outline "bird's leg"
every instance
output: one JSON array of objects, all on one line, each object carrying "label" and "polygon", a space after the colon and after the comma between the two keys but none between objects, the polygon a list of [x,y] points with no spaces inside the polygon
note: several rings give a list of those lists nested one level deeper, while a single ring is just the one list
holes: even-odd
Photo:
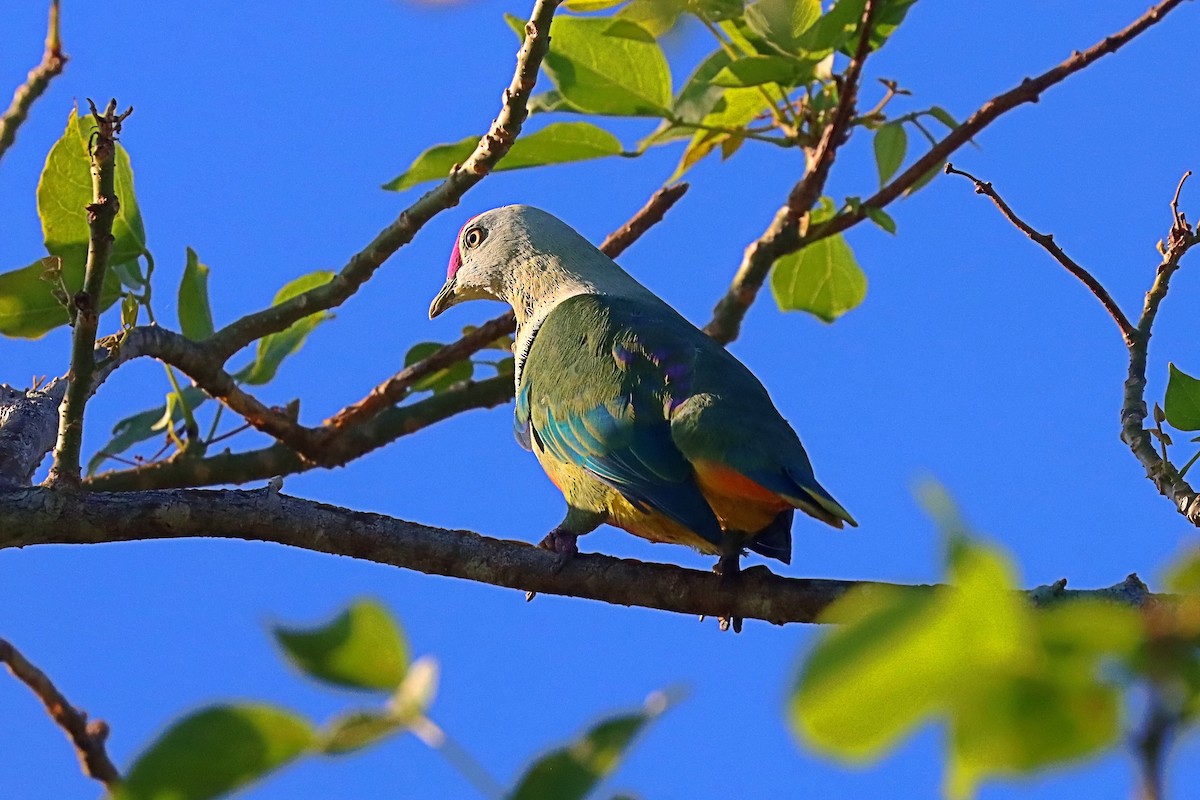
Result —
[{"label": "bird's leg", "polygon": [[[744,552],[741,545],[742,541],[741,537],[731,532],[726,532],[722,546],[722,554],[712,570],[720,576],[720,584],[722,588],[735,589],[740,585],[741,570],[740,559]],[[741,633],[743,619],[732,615],[726,616],[718,616],[719,627],[723,631],[727,630],[732,626],[735,633]]]},{"label": "bird's leg", "polygon": [[578,552],[577,540],[578,536],[589,533],[605,521],[605,515],[598,512],[569,507],[564,520],[544,537],[538,546],[551,551],[558,555],[551,570],[557,574]]}]

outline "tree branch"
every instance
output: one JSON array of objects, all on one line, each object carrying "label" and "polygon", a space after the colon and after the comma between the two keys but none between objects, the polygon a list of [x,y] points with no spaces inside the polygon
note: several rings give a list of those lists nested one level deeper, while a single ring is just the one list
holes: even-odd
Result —
[{"label": "tree branch", "polygon": [[733,284],[715,308],[713,318],[705,329],[725,344],[737,338],[741,322],[777,259],[819,240],[842,232],[866,219],[868,208],[883,208],[899,197],[928,173],[946,161],[950,155],[1005,113],[1023,104],[1037,102],[1043,92],[1107,55],[1113,53],[1161,20],[1184,0],[1163,0],[1124,29],[1104,39],[1082,52],[1077,51],[1057,66],[1034,78],[1026,78],[1017,86],[987,101],[929,151],[857,208],[846,211],[801,233],[797,224],[778,226],[779,213],[767,231],[747,248]]},{"label": "tree branch", "polygon": [[1200,527],[1200,497],[1171,463],[1163,459],[1155,450],[1144,424],[1148,411],[1144,397],[1149,344],[1155,319],[1169,288],[1170,279],[1179,267],[1181,258],[1200,238],[1178,209],[1178,200],[1184,182],[1191,175],[1190,171],[1182,177],[1172,202],[1172,223],[1152,287],[1146,295],[1142,314],[1137,325],[1136,336],[1129,348],[1129,368],[1124,390],[1124,399],[1121,411],[1121,437],[1146,470],[1147,476],[1155,485],[1192,524]]},{"label": "tree branch", "polygon": [[90,237],[82,289],[70,300],[74,311],[69,382],[63,403],[58,441],[48,482],[53,485],[76,486],[80,483],[80,457],[85,406],[92,393],[91,388],[95,363],[96,336],[102,293],[113,243],[112,226],[119,209],[119,199],[115,192],[115,169],[116,137],[132,108],[118,115],[116,100],[111,99],[102,116],[94,104],[89,98],[89,107],[98,127],[90,146],[93,201],[87,208]]},{"label": "tree branch", "polygon": [[84,774],[98,781],[111,790],[120,782],[120,775],[106,753],[105,745],[109,732],[108,725],[101,720],[88,722],[86,713],[72,706],[55,686],[48,676],[31,663],[9,642],[0,637],[0,662],[5,663],[11,674],[29,687],[42,703],[53,720],[67,735],[74,746]]},{"label": "tree branch", "polygon": [[1102,304],[1117,324],[1127,347],[1132,346],[1138,334],[1122,310],[1103,286],[1084,268],[1071,259],[1054,241],[1052,234],[1043,234],[1036,231],[1019,217],[1015,213],[995,191],[991,183],[982,181],[969,173],[957,169],[948,162],[945,167],[945,173],[960,175],[974,182],[976,193],[988,196],[1005,217],[1015,226],[1054,257],[1057,261],[1088,288]]},{"label": "tree branch", "polygon": [[[442,529],[380,515],[335,507],[266,491],[174,490],[119,493],[59,493],[39,487],[0,493],[0,549],[50,543],[77,544],[190,537],[209,537],[271,542],[509,588],[696,615],[754,618],[774,623],[815,622],[830,603],[865,582],[781,577],[760,566],[744,571],[738,586],[729,586],[712,572],[593,554],[579,554],[563,569],[555,573],[556,554],[523,542],[497,540],[471,532]],[[1109,589],[1076,591],[1064,590],[1065,581],[1029,593],[1032,601],[1042,603],[1059,598],[1097,596],[1137,603],[1170,601],[1170,597],[1149,595],[1143,583],[1134,576]],[[911,586],[912,591],[929,591],[930,586]]]},{"label": "tree branch", "polygon": [[250,314],[221,329],[202,343],[223,362],[251,342],[271,333],[282,331],[294,322],[316,312],[338,306],[354,294],[392,254],[412,240],[421,227],[438,213],[456,205],[464,194],[486,176],[509,150],[528,114],[527,106],[541,62],[549,48],[551,20],[561,0],[536,0],[517,59],[514,75],[504,94],[500,112],[471,155],[439,185],[416,201],[350,260],[330,282],[270,308]]},{"label": "tree branch", "polygon": [[59,408],[67,387],[66,381],[55,379],[45,387],[20,390],[0,383],[0,488],[13,488],[29,486],[35,471],[56,442],[59,417]]},{"label": "tree branch", "polygon": [[18,128],[24,123],[33,104],[47,89],[51,81],[63,71],[68,58],[62,51],[59,21],[59,0],[51,0],[45,48],[41,61],[28,75],[25,83],[18,87],[8,108],[0,119],[0,160],[14,142]]},{"label": "tree branch", "polygon": [[870,42],[877,5],[876,0],[866,0],[860,26],[860,38],[854,55],[844,74],[839,101],[816,146],[806,150],[806,174],[792,189],[784,206],[779,209],[765,233],[747,247],[731,288],[714,309],[713,317],[704,332],[726,345],[737,337],[741,320],[754,300],[770,267],[785,252],[771,253],[789,230],[807,231],[812,206],[822,194],[837,150],[847,139],[854,114],[863,65],[870,51]]}]

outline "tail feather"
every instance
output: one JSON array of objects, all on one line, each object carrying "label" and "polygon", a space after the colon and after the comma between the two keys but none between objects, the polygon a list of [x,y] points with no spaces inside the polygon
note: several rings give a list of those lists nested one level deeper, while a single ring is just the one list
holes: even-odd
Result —
[{"label": "tail feather", "polygon": [[791,563],[792,542],[791,529],[795,510],[789,508],[781,512],[746,545],[751,550],[769,558],[774,558],[786,564]]},{"label": "tail feather", "polygon": [[858,524],[845,508],[832,497],[814,478],[802,479],[789,470],[788,475],[802,493],[794,497],[790,494],[784,495],[792,503],[810,515],[839,529],[843,527],[843,522],[856,528]]}]

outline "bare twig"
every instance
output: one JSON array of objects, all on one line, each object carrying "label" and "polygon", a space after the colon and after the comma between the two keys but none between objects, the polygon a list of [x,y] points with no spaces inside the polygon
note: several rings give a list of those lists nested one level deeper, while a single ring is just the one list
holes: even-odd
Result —
[{"label": "bare twig", "polygon": [[741,322],[777,259],[821,239],[840,233],[867,218],[869,208],[882,209],[898,198],[932,170],[944,163],[950,155],[1005,113],[1021,105],[1038,101],[1043,92],[1109,54],[1113,53],[1161,20],[1184,0],[1162,0],[1124,29],[1105,38],[1086,50],[1076,52],[1055,67],[1034,78],[1026,78],[1017,86],[987,101],[929,151],[856,208],[846,210],[802,233],[796,224],[778,225],[782,211],[778,213],[767,231],[748,247],[731,287],[717,305],[706,330],[721,342],[728,343],[737,337]]},{"label": "bare twig", "polygon": [[102,293],[113,243],[112,227],[119,209],[119,199],[115,192],[115,169],[116,137],[133,108],[118,114],[116,99],[111,100],[102,115],[89,98],[89,107],[98,127],[90,148],[93,201],[86,207],[90,236],[82,289],[71,298],[74,314],[69,383],[63,403],[58,441],[48,482],[54,485],[70,487],[78,485],[80,478],[80,456],[85,406],[92,393],[91,388],[95,363],[94,353]]},{"label": "bare twig", "polygon": [[1149,344],[1155,319],[1168,291],[1170,279],[1179,267],[1182,258],[1200,239],[1178,208],[1178,198],[1184,182],[1191,174],[1190,170],[1181,179],[1171,204],[1172,223],[1153,284],[1146,295],[1142,313],[1136,328],[1137,334],[1129,348],[1129,367],[1121,413],[1121,437],[1147,471],[1147,476],[1164,496],[1168,497],[1177,510],[1196,526],[1200,526],[1200,497],[1170,462],[1162,458],[1154,449],[1150,434],[1143,425],[1149,412],[1144,398]]},{"label": "bare twig", "polygon": [[73,744],[85,775],[100,782],[108,789],[113,789],[120,781],[119,772],[108,757],[105,746],[109,731],[107,724],[100,720],[88,721],[86,713],[72,706],[55,686],[48,676],[31,663],[9,642],[0,637],[0,661],[6,664],[10,673],[30,688],[42,703],[53,720],[67,735]]},{"label": "bare twig", "polygon": [[958,169],[948,162],[945,167],[945,173],[960,175],[974,182],[976,193],[989,197],[1005,217],[1015,226],[1054,257],[1057,261],[1088,288],[1102,304],[1117,324],[1127,347],[1132,345],[1137,333],[1122,310],[1108,292],[1091,273],[1071,259],[1054,241],[1053,235],[1040,233],[1023,221],[1005,202],[994,189],[991,183],[982,181],[969,173]]},{"label": "bare twig", "polygon": [[330,282],[270,308],[248,315],[221,329],[203,343],[222,363],[243,347],[265,335],[283,330],[296,321],[313,313],[338,306],[354,294],[392,254],[410,241],[423,225],[439,213],[457,204],[465,192],[481,181],[507,152],[518,135],[527,116],[527,106],[541,62],[549,48],[551,20],[561,0],[536,0],[517,59],[514,75],[504,95],[500,112],[471,155],[451,172],[445,181],[423,196],[402,213],[347,263]]},{"label": "bare twig", "polygon": [[45,91],[51,81],[62,72],[68,59],[62,51],[59,21],[59,0],[51,0],[45,48],[41,62],[29,72],[25,83],[18,87],[8,108],[0,119],[0,159],[13,143],[18,129],[26,119],[33,104]]},{"label": "bare twig", "polygon": [[[347,427],[359,423],[404,398],[417,381],[475,353],[515,330],[515,316],[509,311],[485,323],[456,341],[439,349],[423,359],[405,368],[388,380],[374,388],[365,398],[337,413],[324,423],[322,434],[325,440]],[[681,183],[658,190],[641,209],[620,228],[609,235],[598,248],[611,258],[616,258],[653,226],[662,220],[667,211],[687,192],[688,183]]]},{"label": "bare twig", "polygon": [[[370,513],[353,511],[278,494],[268,496],[260,491],[198,490],[56,494],[40,487],[0,493],[0,549],[52,543],[76,544],[189,537],[208,537],[271,542],[520,590],[590,599],[620,605],[645,607],[690,615],[729,616],[758,619],[777,624],[820,621],[821,612],[853,587],[879,584],[850,581],[784,578],[761,566],[745,570],[735,586],[711,572],[593,554],[578,554],[565,568],[555,571],[555,554],[523,542],[497,540],[467,531],[446,530]],[[1133,576],[1115,587],[1095,590],[1067,590],[1058,585],[1029,592],[1031,601],[1041,603],[1063,598],[1102,597],[1140,604],[1173,601],[1167,596],[1146,594],[1144,585]],[[910,591],[928,591],[931,587],[911,586]]]}]

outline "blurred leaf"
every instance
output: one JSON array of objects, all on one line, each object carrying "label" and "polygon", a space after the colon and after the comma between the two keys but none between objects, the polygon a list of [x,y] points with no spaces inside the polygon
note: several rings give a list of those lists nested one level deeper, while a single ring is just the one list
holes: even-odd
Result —
[{"label": "blurred leaf", "polygon": [[634,23],[643,28],[657,38],[662,36],[674,27],[679,17],[687,6],[687,0],[633,0],[628,5],[616,13],[615,18]]},{"label": "blurred leaf", "polygon": [[940,162],[932,168],[914,182],[912,185],[905,189],[902,196],[909,197],[927,185],[935,178],[943,173],[945,162]]},{"label": "blurred leaf", "polygon": [[311,749],[316,741],[315,733],[308,722],[287,711],[264,705],[226,705],[203,709],[174,724],[137,758],[114,795],[119,800],[201,800],[220,797],[263,777]]},{"label": "blurred leaf", "polygon": [[[671,100],[671,79],[667,61],[653,34],[635,23],[621,19],[559,17],[554,21],[553,36],[554,45],[544,60],[545,69],[563,98],[574,107],[587,113],[623,116],[665,116]],[[524,36],[524,22],[511,15],[505,17],[519,36]]]},{"label": "blurred leaf", "polygon": [[1200,430],[1200,381],[1186,374],[1170,363],[1169,368],[1169,378],[1164,401],[1164,409],[1168,423],[1177,430],[1188,431]]},{"label": "blurred leaf", "polygon": [[889,179],[893,176],[904,160],[907,147],[907,135],[902,124],[890,123],[882,126],[876,131],[874,138],[874,150],[881,186],[885,185]]},{"label": "blurred leaf", "polygon": [[944,125],[953,130],[959,126],[957,120],[947,111],[943,108],[938,106],[932,106],[928,112]]},{"label": "blurred leaf", "polygon": [[675,171],[666,183],[671,183],[678,180],[681,176],[710,153],[719,145],[729,138],[728,134],[715,131],[698,130],[693,136],[691,141],[685,149]]},{"label": "blurred leaf", "polygon": [[52,294],[58,286],[46,282],[42,278],[46,271],[46,261],[53,257],[47,257],[22,268],[0,274],[0,334],[12,337],[38,338],[52,329],[69,321],[69,316],[66,306]]},{"label": "blurred leaf", "polygon": [[188,247],[186,251],[186,262],[178,293],[178,314],[181,332],[186,337],[194,341],[199,341],[212,335],[214,328],[208,293],[209,268],[198,261],[198,256],[192,248]]},{"label": "blurred leaf", "polygon": [[868,218],[872,220],[875,224],[888,233],[895,234],[897,229],[895,222],[889,214],[881,208],[866,205],[863,209]]},{"label": "blurred leaf", "polygon": [[[168,407],[164,405],[134,414],[116,423],[112,430],[112,438],[90,460],[87,467],[88,476],[93,475],[106,459],[107,455],[119,455],[138,443],[155,437],[160,434],[161,429],[154,426],[163,419]],[[183,389],[184,398],[189,408],[193,410],[208,400],[208,395],[196,387],[188,387]],[[172,423],[177,424],[183,420],[182,408],[172,402]]]},{"label": "blurred leaf", "polygon": [[328,755],[341,755],[351,753],[376,743],[405,729],[404,725],[395,718],[390,712],[373,710],[360,710],[347,713],[336,718],[329,726],[322,738],[320,749]]},{"label": "blurred leaf", "polygon": [[[771,289],[779,308],[784,311],[800,310],[811,313],[826,322],[832,322],[861,303],[866,295],[867,279],[842,235],[836,234],[808,245],[796,253],[788,254],[777,261],[771,272]],[[832,202],[822,197],[821,206],[813,211],[812,220],[814,224],[829,218],[833,212]]]},{"label": "blurred leaf", "polygon": [[821,7],[820,0],[759,0],[746,7],[744,19],[749,28],[785,54],[799,55],[804,51],[801,44],[803,35],[821,16]]},{"label": "blurred leaf", "polygon": [[408,650],[399,627],[387,609],[373,601],[359,600],[328,623],[311,629],[297,629],[275,626],[274,635],[293,664],[313,678],[342,687],[371,690],[395,690],[405,677],[408,664]]},{"label": "blurred leaf", "polygon": [[409,667],[402,682],[389,701],[389,708],[394,717],[402,723],[407,724],[425,715],[437,692],[440,671],[437,660],[429,656],[423,656],[414,661]]},{"label": "blurred leaf", "polygon": [[[297,321],[281,332],[270,334],[259,341],[255,360],[244,378],[245,382],[254,385],[266,384],[273,379],[282,361],[301,348],[309,334],[321,323],[333,317],[329,311],[318,311]],[[311,289],[324,285],[335,276],[332,271],[316,271],[295,279],[284,286],[276,295],[272,304],[276,306]]]},{"label": "blurred leaf", "polygon": [[598,11],[613,7],[625,2],[625,0],[566,0],[562,5],[567,9],[573,12],[582,13]]},{"label": "blurred leaf", "polygon": [[687,6],[711,21],[719,22],[740,17],[744,14],[745,8],[744,0],[689,0]]},{"label": "blurred leaf", "polygon": [[656,694],[649,699],[643,711],[611,717],[595,725],[569,746],[553,751],[534,762],[522,777],[515,788],[508,796],[508,800],[583,800],[600,781],[616,769],[624,753],[640,731],[667,708],[668,703],[664,695]]},{"label": "blurred leaf", "polygon": [[[529,135],[517,139],[508,153],[495,167],[496,172],[546,165],[579,161],[620,154],[623,150],[620,141],[609,132],[587,122],[557,122]],[[453,144],[438,145],[423,152],[406,171],[383,186],[386,190],[402,191],[425,181],[443,179],[455,165],[462,163],[474,150],[479,140],[473,137]]]},{"label": "blurred leaf", "polygon": [[1200,594],[1200,546],[1193,546],[1190,550],[1171,564],[1166,577],[1166,585],[1168,590],[1172,592],[1190,594]]},{"label": "blurred leaf", "polygon": [[715,86],[737,88],[761,85],[767,83],[777,83],[782,86],[789,87],[801,82],[798,62],[779,56],[747,56],[734,61],[726,66],[711,80]]},{"label": "blurred leaf", "polygon": [[[448,366],[429,375],[413,384],[412,388],[417,391],[430,391],[437,393],[445,390],[456,384],[470,379],[473,375],[474,365],[468,356]],[[405,367],[410,366],[422,360],[445,346],[436,342],[424,342],[413,346],[405,355]]]}]

